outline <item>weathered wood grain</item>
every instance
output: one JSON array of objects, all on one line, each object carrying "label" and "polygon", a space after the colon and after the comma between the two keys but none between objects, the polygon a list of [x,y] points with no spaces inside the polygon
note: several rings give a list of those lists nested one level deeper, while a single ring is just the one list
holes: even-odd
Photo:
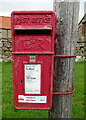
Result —
[{"label": "weathered wood grain", "polygon": [[[57,1],[59,0],[55,0],[54,5],[54,10],[56,14],[58,20],[57,27],[57,38],[55,42],[56,42],[57,51],[59,51],[55,53],[61,55],[72,55],[76,54],[76,48],[77,34],[78,24],[79,6],[79,2],[71,2],[68,0],[70,2],[64,2],[66,1],[60,2]],[[54,92],[65,92],[72,91],[73,89],[74,70],[75,57],[74,59],[74,57],[72,58],[55,58],[55,66],[54,83]],[[53,106],[52,110],[49,111],[49,118],[69,118],[71,117],[72,103],[72,94],[68,94],[70,95],[53,95]]]}]

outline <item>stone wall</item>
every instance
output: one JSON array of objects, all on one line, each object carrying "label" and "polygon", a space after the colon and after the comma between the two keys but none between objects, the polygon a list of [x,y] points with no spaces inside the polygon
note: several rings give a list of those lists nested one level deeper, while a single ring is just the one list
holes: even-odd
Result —
[{"label": "stone wall", "polygon": [[77,40],[76,52],[77,56],[76,61],[85,61],[86,60],[85,57],[85,49],[86,41],[86,37],[85,36],[83,37],[84,36],[80,37],[78,41]]},{"label": "stone wall", "polygon": [[1,52],[0,57],[0,61],[11,61],[12,57],[12,45],[11,34],[11,30],[9,29],[0,29],[0,54]]}]

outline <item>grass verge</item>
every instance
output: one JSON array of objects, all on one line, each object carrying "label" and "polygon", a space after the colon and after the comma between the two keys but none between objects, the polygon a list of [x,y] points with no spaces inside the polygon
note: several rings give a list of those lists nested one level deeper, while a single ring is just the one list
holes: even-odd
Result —
[{"label": "grass verge", "polygon": [[[2,104],[3,108],[2,106],[2,117],[5,118],[48,118],[48,111],[46,110],[18,110],[14,109],[13,102],[13,95],[12,80],[12,69],[11,62],[3,62],[2,65],[2,81],[3,79],[2,86],[2,102],[3,100]],[[73,97],[72,118],[83,118],[84,116],[84,111],[85,113],[84,108],[85,104],[84,103],[84,63],[82,62],[77,62],[75,66],[75,74],[74,85],[76,89],[76,91],[73,95]]]}]

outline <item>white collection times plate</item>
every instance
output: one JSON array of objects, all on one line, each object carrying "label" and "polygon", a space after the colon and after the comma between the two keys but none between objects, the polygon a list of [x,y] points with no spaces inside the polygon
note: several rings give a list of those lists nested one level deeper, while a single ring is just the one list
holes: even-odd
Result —
[{"label": "white collection times plate", "polygon": [[25,64],[24,68],[25,70],[25,94],[40,94],[40,93],[41,89],[40,91],[41,85],[41,64]]}]

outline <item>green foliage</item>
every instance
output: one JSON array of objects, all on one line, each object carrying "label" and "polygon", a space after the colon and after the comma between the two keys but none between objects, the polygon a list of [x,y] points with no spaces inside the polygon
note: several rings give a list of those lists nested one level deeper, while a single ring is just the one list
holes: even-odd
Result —
[{"label": "green foliage", "polygon": [[[2,86],[2,114],[3,118],[48,118],[48,111],[46,110],[18,110],[14,109],[13,100],[13,95],[12,80],[12,69],[11,62],[3,62],[2,65],[2,81],[3,79]],[[84,116],[84,63],[82,62],[78,62],[77,64],[76,62],[75,69],[75,76],[74,85],[76,89],[76,91],[73,95],[73,104],[72,117],[75,118],[83,118]],[[1,71],[0,74],[1,76]]]}]

